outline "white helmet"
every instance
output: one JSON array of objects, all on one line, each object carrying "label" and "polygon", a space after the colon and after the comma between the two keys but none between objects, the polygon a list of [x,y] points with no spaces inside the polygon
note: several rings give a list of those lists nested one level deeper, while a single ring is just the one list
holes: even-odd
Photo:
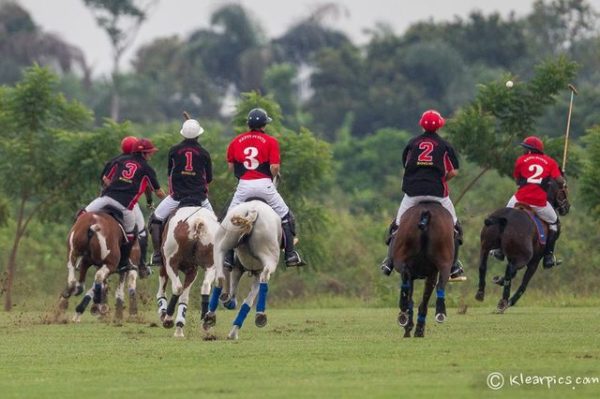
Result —
[{"label": "white helmet", "polygon": [[196,138],[202,134],[204,130],[200,125],[198,121],[194,119],[189,119],[184,122],[180,131],[180,134],[184,137],[188,139],[192,139]]}]

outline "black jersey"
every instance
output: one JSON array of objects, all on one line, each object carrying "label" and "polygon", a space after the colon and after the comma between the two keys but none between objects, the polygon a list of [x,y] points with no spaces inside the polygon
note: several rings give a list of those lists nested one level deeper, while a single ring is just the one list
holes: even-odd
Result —
[{"label": "black jersey", "polygon": [[106,178],[110,180],[112,180],[114,176],[115,170],[112,166],[121,158],[127,156],[127,154],[120,154],[107,162],[104,167],[101,174],[100,179],[103,185],[103,179]]},{"label": "black jersey", "polygon": [[451,171],[459,168],[459,163],[454,150],[451,145],[436,133],[425,132],[410,141],[404,150],[402,157],[403,164],[405,168],[402,190],[409,196],[427,196],[445,197],[449,194],[445,176]]},{"label": "black jersey", "polygon": [[210,155],[206,149],[202,148],[196,139],[185,139],[170,149],[168,157],[168,174],[169,178],[170,194],[173,199],[179,201],[185,198],[195,200],[202,202],[207,198],[208,184],[213,180],[212,171],[212,163]]},{"label": "black jersey", "polygon": [[102,195],[110,197],[114,199],[130,210],[134,208],[140,197],[149,186],[153,191],[161,189],[154,170],[146,161],[141,154],[132,154],[117,157],[106,175],[112,177],[110,184],[105,189]]}]

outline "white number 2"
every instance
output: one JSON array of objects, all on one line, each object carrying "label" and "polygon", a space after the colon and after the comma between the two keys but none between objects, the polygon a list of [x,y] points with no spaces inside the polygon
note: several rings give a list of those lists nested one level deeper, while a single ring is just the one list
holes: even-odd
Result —
[{"label": "white number 2", "polygon": [[256,157],[258,154],[258,149],[254,147],[248,147],[244,148],[243,153],[245,156],[245,160],[243,163],[245,168],[251,170],[257,169],[259,165],[259,163]]},{"label": "white number 2", "polygon": [[543,167],[539,165],[535,164],[532,164],[528,167],[528,171],[533,172],[534,172],[532,176],[527,179],[527,183],[536,184],[541,184],[541,183],[543,179],[538,176],[541,176],[544,171]]}]

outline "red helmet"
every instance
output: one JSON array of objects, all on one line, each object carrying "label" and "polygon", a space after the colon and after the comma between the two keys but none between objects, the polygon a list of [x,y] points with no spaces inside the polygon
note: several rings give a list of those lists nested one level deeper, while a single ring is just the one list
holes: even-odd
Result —
[{"label": "red helmet", "polygon": [[445,123],[445,120],[438,111],[432,109],[424,112],[419,122],[420,126],[426,131],[430,132],[434,132],[443,127]]},{"label": "red helmet", "polygon": [[135,150],[133,152],[149,153],[153,153],[159,150],[155,147],[151,141],[151,140],[144,138],[138,140]]},{"label": "red helmet", "polygon": [[537,151],[543,153],[544,149],[544,145],[542,141],[542,140],[535,136],[530,136],[526,138],[519,144],[522,146],[530,150]]},{"label": "red helmet", "polygon": [[137,138],[133,136],[126,136],[121,142],[121,149],[124,154],[128,154],[132,153],[138,142]]}]

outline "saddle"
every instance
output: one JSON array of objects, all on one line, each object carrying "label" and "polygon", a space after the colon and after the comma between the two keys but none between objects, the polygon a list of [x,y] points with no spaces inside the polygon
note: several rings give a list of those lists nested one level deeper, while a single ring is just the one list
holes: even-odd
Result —
[{"label": "saddle", "polygon": [[543,222],[535,212],[529,205],[517,202],[515,205],[515,208],[525,211],[530,218],[534,223],[536,227],[537,234],[540,245],[545,246],[547,239],[547,235],[544,228],[545,222]]}]

